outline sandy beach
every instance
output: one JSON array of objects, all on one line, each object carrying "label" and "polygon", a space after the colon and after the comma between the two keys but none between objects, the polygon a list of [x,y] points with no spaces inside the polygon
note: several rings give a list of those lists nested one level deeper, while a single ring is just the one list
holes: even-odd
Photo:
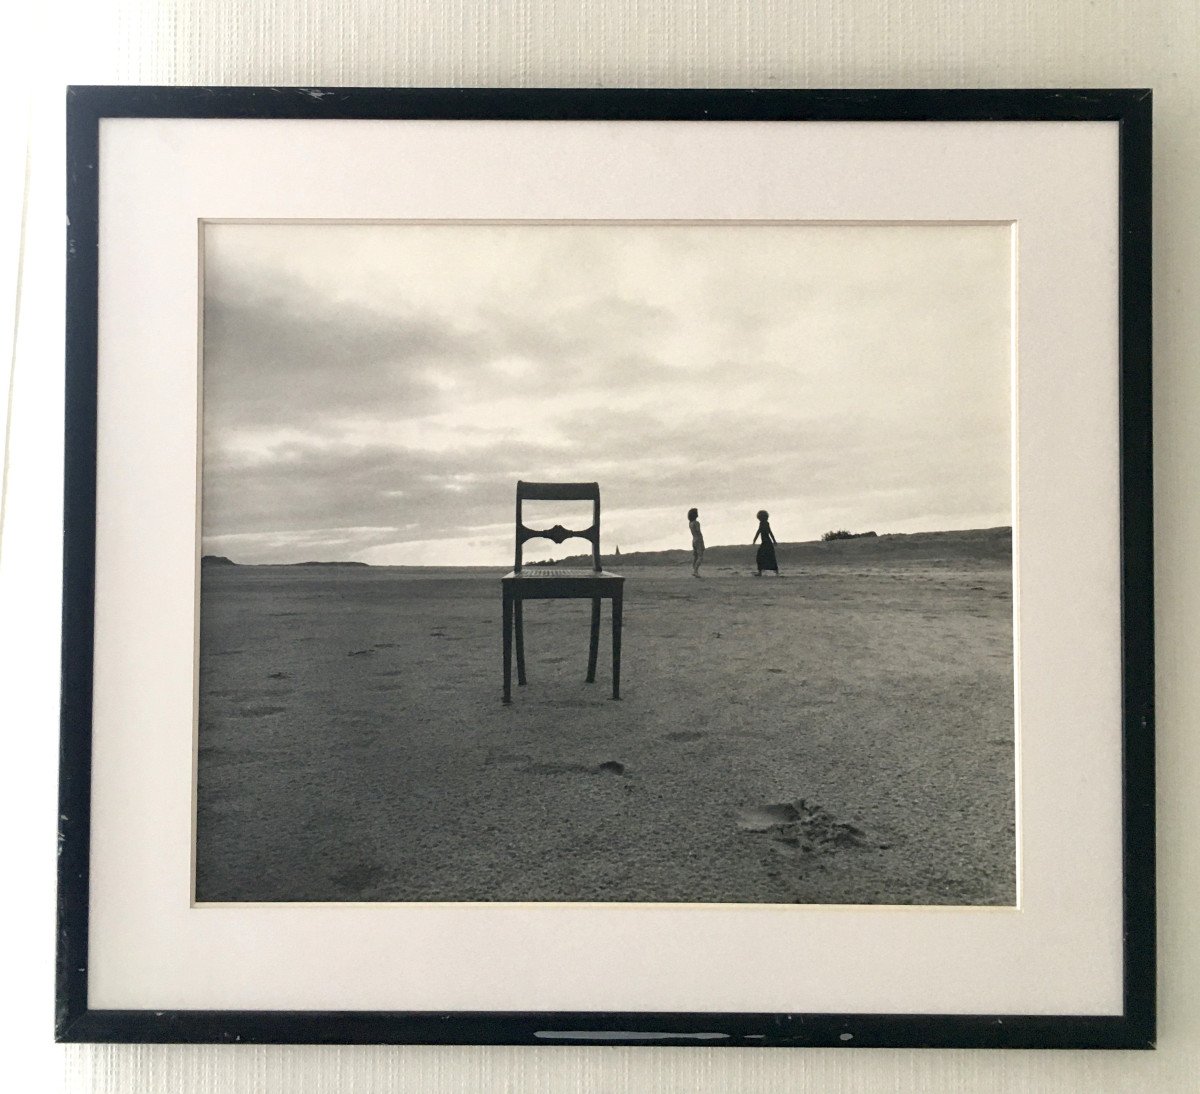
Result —
[{"label": "sandy beach", "polygon": [[424,570],[337,566],[207,566],[203,567],[196,886],[199,901],[650,901],[1003,905],[1015,902],[1012,596],[1009,531],[1001,529],[779,546],[782,577],[753,577],[753,548],[711,548],[698,581],[684,551],[605,561],[626,577],[622,701],[610,701],[607,604],[596,684],[585,684],[589,606],[584,602],[534,602],[525,606],[529,683],[501,704],[500,568]]}]

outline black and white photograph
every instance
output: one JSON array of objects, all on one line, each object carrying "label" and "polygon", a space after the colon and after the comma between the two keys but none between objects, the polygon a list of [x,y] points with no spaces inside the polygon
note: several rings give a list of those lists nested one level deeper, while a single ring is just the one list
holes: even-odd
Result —
[{"label": "black and white photograph", "polygon": [[1009,223],[211,221],[202,225],[202,496],[194,888],[196,902],[570,902],[1014,906],[1017,899],[1013,621],[1013,240]]}]

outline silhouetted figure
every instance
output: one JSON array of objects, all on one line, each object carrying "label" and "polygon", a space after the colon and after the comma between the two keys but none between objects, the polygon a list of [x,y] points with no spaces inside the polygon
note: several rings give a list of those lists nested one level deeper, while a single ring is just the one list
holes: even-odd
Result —
[{"label": "silhouetted figure", "polygon": [[778,576],[779,572],[775,549],[776,539],[770,527],[768,520],[769,515],[767,511],[762,510],[757,513],[759,525],[751,544],[761,539],[761,543],[756,554],[757,576],[761,576],[765,570],[774,571]]},{"label": "silhouetted figure", "polygon": [[693,577],[699,577],[699,571],[702,561],[705,548],[704,541],[698,517],[698,511],[695,507],[688,511],[687,516],[692,539],[693,565]]}]

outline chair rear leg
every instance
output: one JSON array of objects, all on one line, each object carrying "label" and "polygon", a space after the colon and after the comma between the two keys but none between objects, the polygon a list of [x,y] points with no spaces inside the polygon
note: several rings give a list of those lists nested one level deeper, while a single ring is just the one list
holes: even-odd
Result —
[{"label": "chair rear leg", "polygon": [[523,622],[523,598],[517,597],[514,604],[515,616],[515,629],[518,685],[525,685],[527,681],[526,676]]},{"label": "chair rear leg", "polygon": [[598,596],[592,599],[590,632],[589,655],[586,681],[590,683],[594,682],[598,657],[599,638],[601,614],[601,600]]}]

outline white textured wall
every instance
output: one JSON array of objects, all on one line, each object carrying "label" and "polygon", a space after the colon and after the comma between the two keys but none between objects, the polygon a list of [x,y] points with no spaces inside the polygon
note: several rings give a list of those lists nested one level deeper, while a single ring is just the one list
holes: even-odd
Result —
[{"label": "white textured wall", "polygon": [[[832,1091],[1144,1091],[1200,1089],[1200,914],[1193,834],[1200,828],[1200,640],[1200,444],[1194,439],[1200,410],[1200,3],[1180,0],[651,0],[340,0],[83,0],[14,6],[0,25],[0,73],[6,97],[0,124],[0,397],[11,406],[0,578],[0,810],[7,915],[0,972],[0,1062],[14,1090],[361,1094],[378,1091]],[[1152,86],[1156,92],[1155,274],[1157,526],[1159,663],[1160,1047],[1156,1053],[942,1052],[853,1050],[101,1047],[51,1045],[53,870],[62,262],[61,88],[66,82],[544,86],[842,87],[859,86]],[[26,200],[26,135],[31,134]]]}]

